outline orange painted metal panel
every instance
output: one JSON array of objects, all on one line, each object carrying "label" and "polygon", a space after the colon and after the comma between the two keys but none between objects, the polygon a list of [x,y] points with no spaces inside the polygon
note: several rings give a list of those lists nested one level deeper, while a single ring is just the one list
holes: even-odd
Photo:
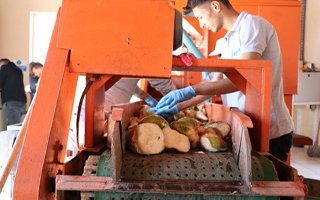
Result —
[{"label": "orange painted metal panel", "polygon": [[208,121],[227,121],[231,116],[232,114],[232,118],[234,117],[240,122],[248,128],[252,128],[254,127],[252,122],[250,118],[237,109],[232,108],[227,106],[219,105],[221,104],[206,103],[205,105],[206,111],[208,114]]},{"label": "orange painted metal panel", "polygon": [[[91,87],[88,91],[86,95],[85,118],[85,138],[84,142],[85,147],[94,147],[94,144],[98,145],[97,144],[105,141],[103,140],[104,126],[105,119],[104,106],[104,100],[105,90],[104,85],[99,86],[101,87],[94,88],[96,87]],[[96,82],[92,83],[96,85]]]},{"label": "orange painted metal panel", "polygon": [[230,2],[235,6],[242,5],[249,6],[247,5],[254,6],[289,6],[300,6],[300,4],[299,0],[230,0]]},{"label": "orange painted metal panel", "polygon": [[71,69],[73,72],[107,74],[119,74],[129,76],[169,77],[171,73],[171,68],[172,58],[171,53],[173,48],[174,12],[175,10],[168,0],[159,0],[155,1],[145,0],[134,1],[122,0],[111,0],[107,1],[103,0],[64,0],[62,4],[61,23],[59,28],[58,43],[58,47],[62,48],[71,49]]},{"label": "orange painted metal panel", "polygon": [[292,115],[293,104],[293,100],[291,99],[293,99],[292,95],[286,95],[284,96],[285,98],[284,99],[287,106],[291,115]]},{"label": "orange painted metal panel", "polygon": [[266,18],[269,22],[273,24],[278,34],[280,45],[282,51],[283,63],[283,74],[284,90],[285,94],[297,94],[298,67],[300,40],[300,7],[271,7],[265,6],[260,9],[260,15]]},{"label": "orange painted metal panel", "polygon": [[185,7],[187,3],[187,0],[175,0],[175,5],[176,9],[182,13],[183,9],[184,5]]}]

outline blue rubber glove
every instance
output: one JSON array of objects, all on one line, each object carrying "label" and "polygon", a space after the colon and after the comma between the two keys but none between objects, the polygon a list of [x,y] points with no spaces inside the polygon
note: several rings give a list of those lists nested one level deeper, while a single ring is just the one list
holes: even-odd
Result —
[{"label": "blue rubber glove", "polygon": [[176,105],[172,107],[167,106],[157,109],[159,108],[155,107],[148,109],[148,112],[153,112],[158,115],[160,115],[166,118],[173,115],[178,113],[179,111],[178,107]]},{"label": "blue rubber glove", "polygon": [[158,101],[156,100],[152,97],[147,97],[149,98],[145,99],[145,101],[149,106],[154,107],[157,105]]},{"label": "blue rubber glove", "polygon": [[150,108],[146,111],[149,112],[155,113],[157,110],[157,108],[155,107],[151,107],[153,108]]},{"label": "blue rubber glove", "polygon": [[172,91],[163,97],[156,106],[158,110],[167,106],[170,108],[174,107],[177,103],[190,99],[196,95],[195,91],[192,86],[190,86],[177,90]]}]

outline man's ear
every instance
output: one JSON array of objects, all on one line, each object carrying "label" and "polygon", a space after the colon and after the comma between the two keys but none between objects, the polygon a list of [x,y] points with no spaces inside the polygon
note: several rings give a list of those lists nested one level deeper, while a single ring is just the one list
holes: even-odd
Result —
[{"label": "man's ear", "polygon": [[221,2],[213,0],[213,2],[212,0],[210,4],[210,8],[212,11],[219,12],[220,12],[221,8]]}]

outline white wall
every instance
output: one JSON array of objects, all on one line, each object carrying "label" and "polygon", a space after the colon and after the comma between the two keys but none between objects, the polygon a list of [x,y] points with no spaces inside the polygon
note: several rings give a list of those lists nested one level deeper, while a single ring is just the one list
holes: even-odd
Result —
[{"label": "white wall", "polygon": [[29,16],[31,11],[38,11],[57,12],[59,7],[61,4],[61,0],[29,0],[25,1],[21,0],[1,0],[0,13],[0,27],[1,31],[0,38],[0,57],[6,57],[13,60],[19,59],[28,61],[29,51]]},{"label": "white wall", "polygon": [[304,48],[305,52],[305,61],[310,63],[314,63],[319,69],[320,67],[320,53],[319,55],[320,47],[320,16],[320,11],[319,13],[320,5],[320,1],[318,0],[307,0],[306,19],[305,40],[305,44]]},{"label": "white wall", "polygon": [[29,61],[39,62],[43,64],[44,64],[46,59],[50,41],[54,26],[56,19],[57,12],[31,12],[30,15],[30,25],[29,56]]},{"label": "white wall", "polygon": [[[320,119],[320,111],[312,109],[311,109],[309,105],[296,105],[295,107],[294,105],[293,116],[293,117],[296,129],[296,133],[306,136],[311,137],[309,138],[314,139],[314,135],[317,130],[317,128],[313,126],[317,126],[318,124],[319,123],[315,122],[314,118]],[[299,115],[298,112],[301,112]],[[299,127],[300,125],[300,129],[299,131]],[[319,116],[314,116],[317,115]]]},{"label": "white wall", "polygon": [[[320,0],[307,0],[306,16],[305,35],[304,56],[305,62],[312,63],[317,67],[320,68],[320,53],[319,55],[320,47],[320,19],[319,21],[320,15],[319,9],[320,7]],[[314,111],[311,110],[308,105],[303,106],[299,106],[295,105],[293,111],[294,121],[297,128],[298,123],[297,120],[297,113],[299,108],[301,112],[301,129],[300,134],[313,138],[313,115]],[[303,88],[307,90],[310,89],[315,89],[320,90],[319,85],[313,87],[307,88]]]}]

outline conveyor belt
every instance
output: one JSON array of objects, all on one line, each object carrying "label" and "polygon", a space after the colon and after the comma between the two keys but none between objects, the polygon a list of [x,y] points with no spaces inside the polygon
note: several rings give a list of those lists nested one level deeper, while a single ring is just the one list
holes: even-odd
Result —
[{"label": "conveyor belt", "polygon": [[[215,153],[205,153],[202,151],[192,151],[188,154],[162,153],[157,155],[143,156],[129,152],[124,155],[123,161],[123,165],[121,174],[123,178],[127,179],[162,180],[172,179],[177,180],[226,180],[241,181],[241,175],[238,167],[234,160],[231,152]],[[111,169],[109,155],[105,160],[105,164],[100,166],[104,168],[99,168],[98,175],[105,176],[111,176],[110,171]]]},{"label": "conveyor belt", "polygon": [[[121,173],[123,179],[134,180],[199,180],[216,181],[225,181],[225,184],[232,184],[237,183],[241,185],[241,175],[238,167],[234,160],[231,152],[215,153],[211,153],[199,151],[192,151],[187,154],[165,153],[149,156],[143,156],[129,152],[124,154],[122,171]],[[217,194],[208,195],[208,194],[203,195],[195,194],[196,195],[172,194],[143,193],[109,192],[95,192],[95,199],[102,199],[121,200],[130,199],[134,200],[169,199],[224,199],[273,199],[273,197],[255,196],[246,196],[235,191],[233,196],[231,191],[225,195]],[[276,177],[276,172],[271,162],[257,154],[258,155],[253,155],[253,177],[258,180],[272,179]],[[112,177],[112,167],[111,154],[109,150],[108,150],[101,155],[97,171],[97,176],[103,176]],[[268,175],[265,174],[267,171]]]}]

